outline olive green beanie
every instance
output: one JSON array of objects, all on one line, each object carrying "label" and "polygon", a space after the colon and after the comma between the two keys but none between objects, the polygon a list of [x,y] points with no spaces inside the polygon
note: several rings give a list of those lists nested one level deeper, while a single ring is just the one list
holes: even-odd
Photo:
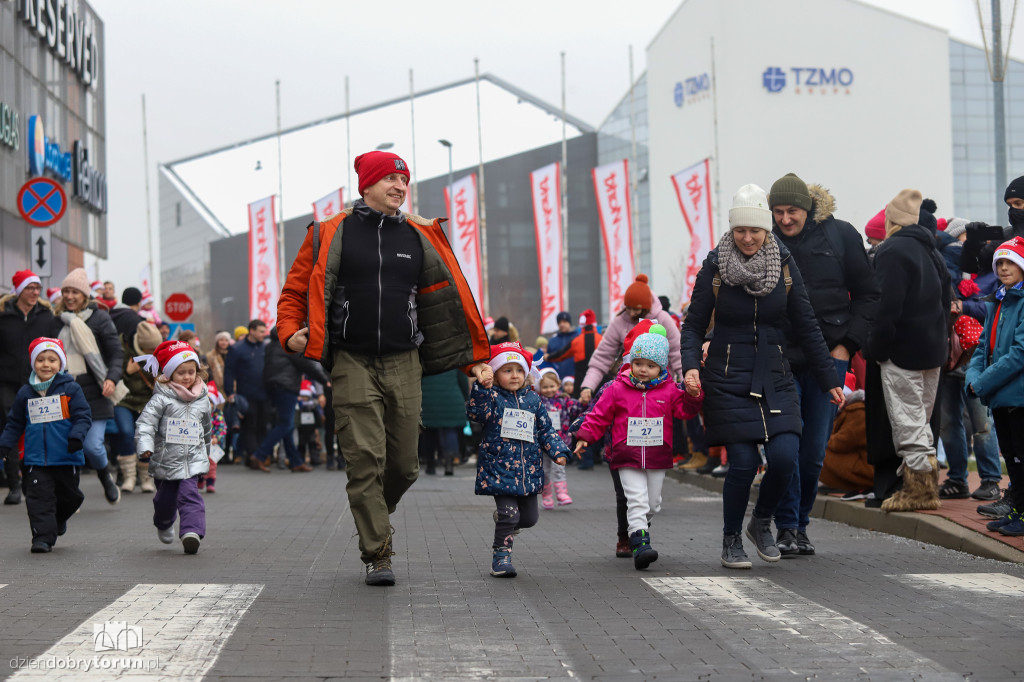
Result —
[{"label": "olive green beanie", "polygon": [[769,208],[778,205],[792,205],[810,212],[812,205],[812,200],[805,182],[793,173],[788,173],[773,184],[769,193]]}]

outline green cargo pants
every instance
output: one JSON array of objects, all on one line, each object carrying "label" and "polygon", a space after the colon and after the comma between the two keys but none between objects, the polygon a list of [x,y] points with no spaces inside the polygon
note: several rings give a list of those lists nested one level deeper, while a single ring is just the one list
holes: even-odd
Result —
[{"label": "green cargo pants", "polygon": [[390,547],[391,528],[389,514],[394,512],[400,499],[419,476],[418,441],[422,399],[421,386],[422,371],[417,351],[375,357],[336,350],[331,376],[337,436],[347,467],[348,482],[346,487],[351,511],[358,534],[362,561],[368,562]]}]

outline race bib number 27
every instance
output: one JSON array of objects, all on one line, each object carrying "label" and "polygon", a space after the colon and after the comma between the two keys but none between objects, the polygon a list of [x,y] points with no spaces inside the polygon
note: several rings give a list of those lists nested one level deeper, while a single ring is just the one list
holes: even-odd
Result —
[{"label": "race bib number 27", "polygon": [[662,445],[664,433],[663,428],[663,418],[643,418],[632,417],[628,418],[627,446],[653,447]]}]

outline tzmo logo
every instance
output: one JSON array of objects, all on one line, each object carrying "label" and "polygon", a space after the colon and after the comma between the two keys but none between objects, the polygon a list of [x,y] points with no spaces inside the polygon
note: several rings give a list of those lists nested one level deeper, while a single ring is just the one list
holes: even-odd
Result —
[{"label": "tzmo logo", "polygon": [[94,644],[96,652],[109,651],[129,651],[129,650],[143,647],[143,632],[142,627],[130,626],[124,621],[109,621],[102,623],[94,623]]},{"label": "tzmo logo", "polygon": [[[843,67],[838,68],[808,67],[790,67],[788,71],[792,76],[793,91],[798,94],[804,91],[808,94],[828,94],[830,88],[833,94],[839,94],[840,90],[844,90],[846,95],[850,93],[849,87],[853,84],[854,74],[849,68]],[[775,66],[766,68],[762,75],[762,85],[770,93],[778,93],[785,89],[790,80],[785,69]]]},{"label": "tzmo logo", "polygon": [[691,77],[676,83],[673,90],[674,101],[677,107],[683,107],[685,103],[708,98],[711,90],[711,81],[708,73],[704,73],[697,76]]}]

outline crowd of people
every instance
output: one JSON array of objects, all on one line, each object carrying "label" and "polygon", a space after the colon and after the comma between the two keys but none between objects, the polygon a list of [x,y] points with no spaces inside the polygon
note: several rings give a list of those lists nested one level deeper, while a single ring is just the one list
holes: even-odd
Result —
[{"label": "crowd of people", "polygon": [[[43,298],[40,279],[28,270],[15,273],[12,293],[0,299],[0,445],[10,505],[27,503],[34,552],[49,552],[84,499],[78,484],[82,467],[94,469],[110,505],[137,489],[154,495],[154,523],[161,543],[179,538],[186,553],[195,554],[207,531],[202,493],[216,492],[218,466],[242,463],[255,472],[343,470],[367,585],[395,585],[393,513],[420,473],[453,475],[459,462],[476,466],[475,493],[495,498],[490,573],[513,578],[512,544],[548,510],[572,505],[570,461],[583,471],[608,463],[618,526],[614,553],[644,570],[657,560],[649,524],[661,507],[664,472],[675,467],[724,476],[721,565],[751,569],[743,537],[764,561],[817,553],[807,529],[818,492],[827,487],[888,511],[935,509],[942,499],[976,498],[992,532],[1024,536],[1024,430],[1017,409],[1024,406],[1024,177],[1013,181],[1004,193],[1011,225],[1003,228],[957,218],[937,219],[937,205],[912,188],[898,192],[861,232],[836,216],[831,192],[789,173],[765,189],[744,184],[731,199],[728,229],[707,255],[684,309],[674,313],[641,273],[625,291],[622,308],[601,326],[593,310],[557,314],[558,332],[525,345],[508,317],[482,319],[440,221],[400,212],[408,190],[409,166],[395,154],[377,150],[355,158],[361,198],[338,214],[311,224],[281,292],[275,328],[260,320],[214,334],[208,353],[192,331],[171,339],[148,293],[128,287],[118,301],[113,283],[92,282],[77,268]],[[969,453],[974,453],[980,485],[968,487]],[[748,500],[755,483],[759,494],[748,519]]]}]

